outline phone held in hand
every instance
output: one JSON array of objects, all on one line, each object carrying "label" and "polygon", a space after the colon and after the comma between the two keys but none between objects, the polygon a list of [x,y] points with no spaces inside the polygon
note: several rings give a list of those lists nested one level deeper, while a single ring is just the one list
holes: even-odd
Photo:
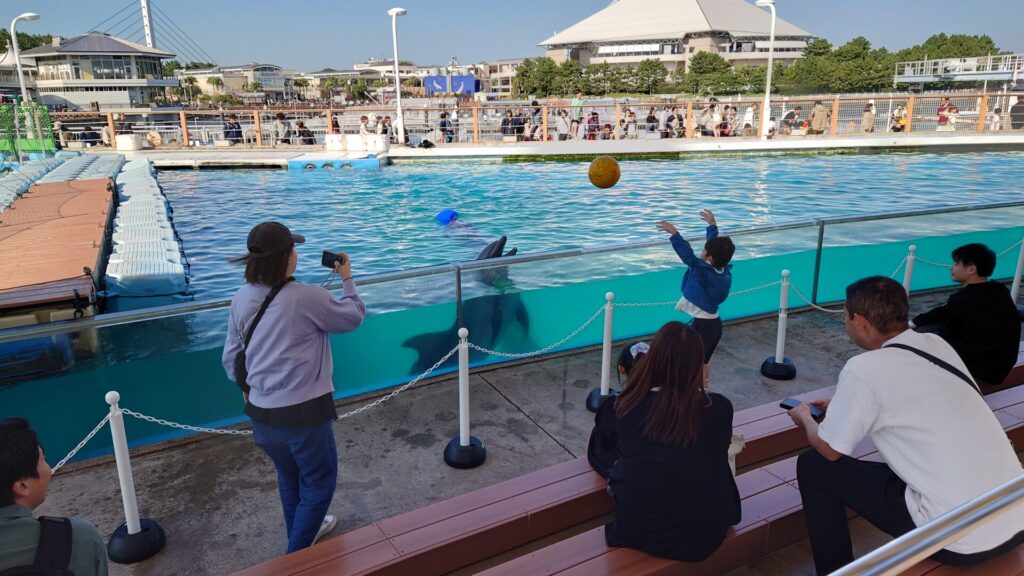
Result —
[{"label": "phone held in hand", "polygon": [[[803,403],[799,400],[794,398],[787,398],[780,403],[780,407],[789,410],[793,409]],[[825,411],[814,404],[809,404],[810,412],[813,419],[819,420],[825,416]]]},{"label": "phone held in hand", "polygon": [[344,256],[324,250],[322,255],[322,259],[321,266],[331,269],[335,268],[335,263],[344,264],[345,262]]}]

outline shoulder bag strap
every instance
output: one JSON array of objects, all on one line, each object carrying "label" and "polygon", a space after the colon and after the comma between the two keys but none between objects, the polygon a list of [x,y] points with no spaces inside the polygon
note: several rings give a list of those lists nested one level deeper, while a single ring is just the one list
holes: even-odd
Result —
[{"label": "shoulder bag strap", "polygon": [[49,517],[45,516],[38,518],[40,526],[40,538],[33,564],[34,568],[43,568],[52,570],[63,571],[69,568],[72,550],[72,527],[69,519],[64,517]]},{"label": "shoulder bag strap", "polygon": [[947,362],[919,349],[906,345],[897,343],[888,344],[883,348],[897,348],[906,350],[918,355],[936,365],[955,375],[967,383],[977,392],[981,394],[980,390],[972,379],[961,371]]},{"label": "shoulder bag strap", "polygon": [[295,279],[290,276],[285,282],[271,290],[261,305],[248,330],[245,336],[243,344],[243,349],[247,349],[253,335],[255,329],[269,306],[271,302],[285,285]]}]

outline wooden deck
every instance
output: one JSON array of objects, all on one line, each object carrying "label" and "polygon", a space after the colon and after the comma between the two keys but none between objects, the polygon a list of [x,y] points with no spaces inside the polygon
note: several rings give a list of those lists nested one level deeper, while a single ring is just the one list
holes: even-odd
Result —
[{"label": "wooden deck", "polygon": [[32,307],[76,300],[76,293],[94,302],[93,281],[83,270],[88,268],[97,274],[102,272],[102,259],[105,236],[113,208],[112,181],[104,178],[32,185],[31,189],[0,214],[0,310]]}]

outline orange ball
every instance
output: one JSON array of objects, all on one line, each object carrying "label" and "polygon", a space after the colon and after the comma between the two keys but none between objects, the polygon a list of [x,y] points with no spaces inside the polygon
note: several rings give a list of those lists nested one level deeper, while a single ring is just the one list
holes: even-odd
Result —
[{"label": "orange ball", "polygon": [[596,187],[606,189],[615,185],[619,180],[621,175],[620,168],[616,160],[609,156],[601,156],[593,160],[589,168],[588,176],[592,184]]}]

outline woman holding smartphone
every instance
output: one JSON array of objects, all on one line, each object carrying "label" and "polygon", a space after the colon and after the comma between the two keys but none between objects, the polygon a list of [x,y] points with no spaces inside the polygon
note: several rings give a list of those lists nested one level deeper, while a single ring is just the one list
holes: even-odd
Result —
[{"label": "woman holding smartphone", "polygon": [[292,277],[298,262],[294,245],[305,241],[279,222],[263,222],[249,232],[246,254],[233,261],[245,265],[245,283],[232,298],[222,362],[227,374],[242,390],[246,413],[252,420],[254,441],[265,451],[275,465],[287,532],[289,553],[309,546],[336,526],[337,518],[326,514],[335,491],[338,469],[337,451],[332,424],[337,417],[333,396],[333,366],[329,334],[352,331],[361,325],[366,311],[352,279],[350,259],[343,252],[333,266],[345,285],[341,298],[335,298],[324,288],[295,281]]}]

